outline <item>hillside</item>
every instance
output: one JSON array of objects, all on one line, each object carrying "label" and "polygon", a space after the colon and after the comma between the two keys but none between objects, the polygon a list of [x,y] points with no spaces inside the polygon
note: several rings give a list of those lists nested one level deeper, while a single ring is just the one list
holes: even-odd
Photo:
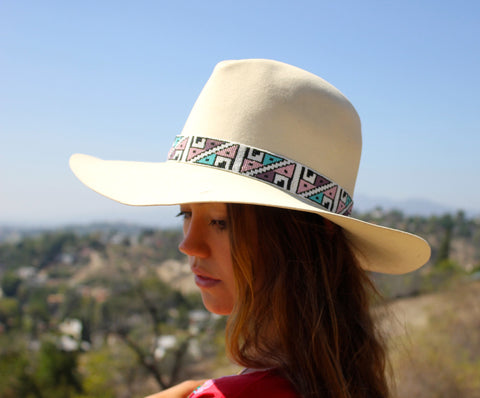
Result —
[{"label": "hillside", "polygon": [[429,398],[433,397],[442,398],[462,397],[467,398],[476,398],[480,397],[480,320],[480,281],[463,283],[442,291],[417,297],[398,299],[393,301],[383,310],[383,327],[388,337],[393,370],[394,371],[398,398]]}]

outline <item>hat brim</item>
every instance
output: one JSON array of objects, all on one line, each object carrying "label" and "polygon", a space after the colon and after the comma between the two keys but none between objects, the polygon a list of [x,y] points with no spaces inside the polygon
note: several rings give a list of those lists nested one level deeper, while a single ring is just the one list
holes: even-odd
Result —
[{"label": "hat brim", "polygon": [[70,159],[70,167],[79,180],[94,191],[118,202],[134,206],[148,206],[171,205],[198,202],[211,202],[240,203],[271,206],[316,213],[342,227],[345,231],[363,268],[370,271],[392,274],[403,274],[414,270],[425,264],[430,259],[430,247],[424,239],[412,234],[366,222],[353,218],[329,212],[315,207],[293,195],[258,180],[226,171],[194,164],[171,162],[156,163],[150,162],[120,161],[104,160],[83,154],[73,154]]}]

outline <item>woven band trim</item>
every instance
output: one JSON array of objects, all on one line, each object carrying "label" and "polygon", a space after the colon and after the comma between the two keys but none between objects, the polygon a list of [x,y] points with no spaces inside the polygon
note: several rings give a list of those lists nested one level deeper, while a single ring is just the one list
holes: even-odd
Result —
[{"label": "woven band trim", "polygon": [[236,143],[198,136],[177,136],[168,154],[168,160],[186,163],[193,163],[216,168],[257,179],[277,187],[309,202],[315,206],[331,212],[347,216],[351,214],[353,203],[351,196],[337,184],[315,171],[299,163],[281,156],[259,149]]}]

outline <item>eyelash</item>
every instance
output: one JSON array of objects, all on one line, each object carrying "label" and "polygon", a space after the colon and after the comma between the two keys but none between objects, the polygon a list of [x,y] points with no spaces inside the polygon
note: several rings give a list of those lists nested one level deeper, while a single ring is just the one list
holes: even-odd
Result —
[{"label": "eyelash", "polygon": [[214,226],[216,226],[218,229],[222,230],[226,229],[227,225],[225,220],[211,220],[209,224],[209,225]]},{"label": "eyelash", "polygon": [[[218,228],[219,230],[223,230],[227,228],[227,225],[226,220],[222,220],[212,219],[209,223],[210,226],[214,226]],[[181,217],[185,220],[190,218],[191,216],[191,212],[185,211],[181,211],[175,216],[177,217]]]},{"label": "eyelash", "polygon": [[178,217],[182,217],[183,219],[187,219],[187,218],[191,217],[191,212],[185,211],[181,211],[175,216]]}]

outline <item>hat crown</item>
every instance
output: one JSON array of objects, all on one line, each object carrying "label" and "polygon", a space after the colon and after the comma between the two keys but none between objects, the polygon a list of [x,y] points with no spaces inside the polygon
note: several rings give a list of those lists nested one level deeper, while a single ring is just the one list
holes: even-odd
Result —
[{"label": "hat crown", "polygon": [[223,61],[217,65],[193,107],[182,132],[186,136],[202,136],[230,141],[265,150],[301,163],[337,183],[351,195],[353,194],[361,153],[361,129],[358,114],[345,96],[337,89],[321,78],[304,70],[281,62],[268,60],[243,60],[239,61]]}]

